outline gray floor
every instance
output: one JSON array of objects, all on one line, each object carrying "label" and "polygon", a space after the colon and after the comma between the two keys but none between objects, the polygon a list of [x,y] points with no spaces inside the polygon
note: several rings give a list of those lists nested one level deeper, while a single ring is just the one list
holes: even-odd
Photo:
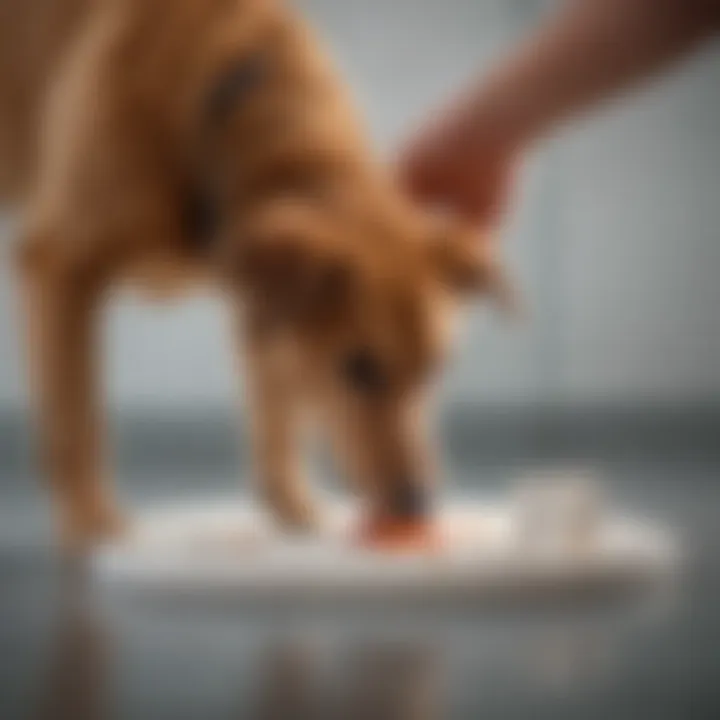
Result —
[{"label": "gray floor", "polygon": [[[607,457],[591,463],[610,483],[619,502],[678,527],[694,552],[678,595],[607,606],[551,608],[497,608],[476,613],[470,608],[383,611],[333,608],[279,613],[273,610],[175,604],[171,607],[100,598],[60,573],[47,546],[47,524],[41,499],[28,491],[32,481],[5,476],[6,498],[0,510],[0,716],[5,720],[30,717],[83,719],[128,718],[398,718],[678,718],[720,717],[720,563],[717,552],[720,489],[718,461],[615,459]],[[163,497],[234,488],[228,473],[198,483],[189,477],[124,476],[122,489],[135,505]],[[499,492],[520,468],[466,463],[456,469],[457,487],[478,486]]]}]

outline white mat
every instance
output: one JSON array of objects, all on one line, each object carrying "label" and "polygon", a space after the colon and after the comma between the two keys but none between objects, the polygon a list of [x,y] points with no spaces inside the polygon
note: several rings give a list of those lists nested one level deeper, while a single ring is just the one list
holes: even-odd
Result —
[{"label": "white mat", "polygon": [[405,600],[445,597],[474,602],[486,598],[523,598],[538,592],[558,596],[577,591],[592,595],[614,590],[642,587],[668,579],[678,565],[678,546],[670,533],[652,523],[612,514],[596,518],[591,532],[584,532],[582,544],[572,534],[578,527],[552,521],[553,534],[532,524],[526,512],[518,512],[518,507],[464,500],[446,505],[438,515],[443,547],[436,553],[418,552],[386,553],[356,547],[349,539],[357,518],[351,506],[334,504],[328,508],[319,535],[309,538],[289,537],[275,529],[263,512],[248,504],[229,501],[172,507],[148,512],[138,519],[133,535],[121,543],[100,549],[93,560],[96,578],[103,586],[138,590],[207,592],[229,591],[239,599],[295,600],[300,597],[353,598],[373,596]]}]

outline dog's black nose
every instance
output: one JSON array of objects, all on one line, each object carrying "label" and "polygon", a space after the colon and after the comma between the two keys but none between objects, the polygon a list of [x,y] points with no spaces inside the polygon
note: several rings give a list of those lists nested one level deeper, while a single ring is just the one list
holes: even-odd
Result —
[{"label": "dog's black nose", "polygon": [[430,496],[428,490],[421,484],[414,482],[403,481],[397,485],[391,499],[391,512],[394,517],[405,519],[413,519],[425,517],[430,512]]}]

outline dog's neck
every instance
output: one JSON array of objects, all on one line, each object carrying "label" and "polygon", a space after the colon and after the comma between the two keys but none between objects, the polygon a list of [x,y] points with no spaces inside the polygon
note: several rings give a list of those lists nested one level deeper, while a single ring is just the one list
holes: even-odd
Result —
[{"label": "dog's neck", "polygon": [[270,158],[250,174],[243,167],[227,169],[227,162],[215,168],[214,176],[202,178],[192,189],[186,206],[188,232],[198,250],[210,250],[225,227],[240,225],[256,211],[267,206],[293,199],[308,203],[335,215],[341,214],[349,220],[359,221],[364,217],[378,211],[381,199],[384,205],[388,194],[381,189],[389,185],[383,178],[362,163],[356,163],[353,158],[309,152],[305,158],[290,154],[285,157]]},{"label": "dog's neck", "polygon": [[[284,76],[287,70],[271,49],[262,48],[243,56],[220,71],[206,96],[201,116],[197,158],[192,173],[186,205],[188,234],[196,250],[204,252],[210,251],[225,226],[238,224],[258,207],[291,197],[326,206],[329,212],[342,212],[348,220],[378,213],[397,194],[384,169],[377,164],[360,128],[346,118],[346,102],[334,84],[314,83],[316,107],[310,107],[304,90],[294,99],[292,87]],[[288,89],[283,109],[274,112],[259,133],[248,132],[247,121],[259,104],[263,107],[263,92],[274,89],[274,82]],[[251,145],[247,137],[257,137]]]},{"label": "dog's neck", "polygon": [[[195,248],[201,251],[210,249],[223,226],[259,206],[290,196],[333,205],[346,197],[345,205],[358,205],[372,194],[371,189],[383,184],[384,171],[374,164],[372,151],[355,119],[356,114],[336,82],[329,83],[311,62],[309,69],[304,55],[295,60],[279,51],[276,46],[266,43],[219,68],[213,83],[206,92],[198,115],[199,123],[193,147],[185,208],[187,232]],[[253,118],[259,110],[264,119],[259,125]],[[282,94],[282,101],[267,98]],[[307,73],[298,80],[297,72]]]}]

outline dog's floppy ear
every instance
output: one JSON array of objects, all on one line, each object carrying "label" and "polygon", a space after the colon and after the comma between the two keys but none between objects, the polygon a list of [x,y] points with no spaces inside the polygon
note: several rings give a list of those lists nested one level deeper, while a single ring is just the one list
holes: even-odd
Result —
[{"label": "dog's floppy ear", "polygon": [[488,235],[463,228],[445,227],[434,234],[431,244],[432,262],[440,274],[442,280],[456,292],[464,295],[477,294],[484,294],[491,298],[504,313],[517,317],[520,311],[518,295],[513,284],[508,277],[502,265],[496,245]]},{"label": "dog's floppy ear", "polygon": [[345,305],[348,299],[353,278],[352,265],[320,216],[311,207],[287,203],[270,209],[247,224],[239,237],[235,239],[231,262],[233,276],[255,310],[261,313],[264,320],[274,324],[297,324],[321,326],[332,320]]}]

